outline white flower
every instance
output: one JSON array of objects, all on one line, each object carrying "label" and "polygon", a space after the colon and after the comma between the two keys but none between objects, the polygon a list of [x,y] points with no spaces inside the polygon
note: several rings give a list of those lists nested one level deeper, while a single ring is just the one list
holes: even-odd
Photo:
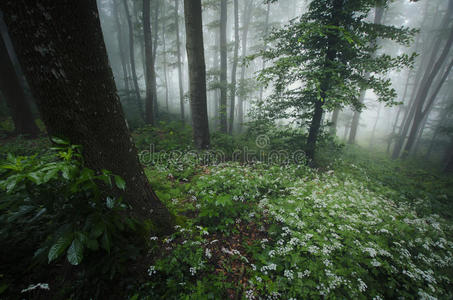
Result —
[{"label": "white flower", "polygon": [[159,238],[157,236],[154,236],[150,237],[150,240],[156,240]]},{"label": "white flower", "polygon": [[375,259],[374,258],[371,262],[371,265],[375,266],[373,267],[377,267],[381,266],[381,263]]},{"label": "white flower", "polygon": [[151,265],[148,269],[148,275],[151,276],[156,273],[156,271],[155,266]]},{"label": "white flower", "polygon": [[211,250],[208,248],[205,249],[205,254],[208,259],[210,259],[212,256]]},{"label": "white flower", "polygon": [[197,271],[195,267],[190,267],[189,270],[192,276],[194,276],[195,275]]}]

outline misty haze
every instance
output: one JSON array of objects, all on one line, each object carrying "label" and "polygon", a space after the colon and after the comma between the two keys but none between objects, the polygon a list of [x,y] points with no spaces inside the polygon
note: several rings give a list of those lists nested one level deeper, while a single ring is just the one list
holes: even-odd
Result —
[{"label": "misty haze", "polygon": [[0,299],[396,299],[453,299],[453,42],[453,0],[0,0]]}]

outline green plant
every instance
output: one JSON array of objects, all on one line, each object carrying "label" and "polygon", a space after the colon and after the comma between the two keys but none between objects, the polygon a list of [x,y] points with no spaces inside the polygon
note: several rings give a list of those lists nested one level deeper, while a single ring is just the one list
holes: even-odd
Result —
[{"label": "green plant", "polygon": [[[138,250],[130,246],[144,244],[144,238],[140,238],[140,227],[138,222],[127,215],[128,207],[122,203],[122,198],[109,195],[105,191],[109,189],[125,190],[125,183],[123,179],[106,170],[97,172],[84,166],[79,146],[75,146],[59,139],[52,139],[58,145],[52,149],[55,153],[55,158],[47,161],[38,159],[36,155],[27,157],[9,154],[6,160],[0,167],[0,188],[3,192],[0,196],[0,238],[5,252],[15,249],[30,255],[30,250],[34,251],[34,255],[26,260],[31,268],[45,266],[55,261],[62,262],[66,260],[69,264],[82,267],[75,269],[86,274],[92,272],[91,265],[102,265],[102,268],[96,270],[98,277],[101,273],[106,279],[115,277],[117,271],[124,272],[126,268],[126,261],[138,255]],[[82,284],[89,285],[89,275]],[[137,240],[133,244],[129,240],[133,237]]]}]

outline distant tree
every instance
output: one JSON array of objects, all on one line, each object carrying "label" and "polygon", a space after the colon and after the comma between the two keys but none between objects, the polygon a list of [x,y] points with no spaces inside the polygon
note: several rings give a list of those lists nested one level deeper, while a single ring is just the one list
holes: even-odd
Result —
[{"label": "distant tree", "polygon": [[[390,80],[381,75],[391,69],[405,67],[412,63],[414,56],[402,55],[393,58],[386,54],[375,55],[378,45],[374,42],[378,38],[389,39],[401,44],[408,45],[414,32],[408,29],[371,23],[366,20],[370,10],[375,4],[375,0],[312,0],[307,11],[298,21],[293,21],[283,29],[272,32],[269,38],[272,48],[259,54],[264,58],[274,63],[260,73],[260,79],[267,83],[274,82],[274,94],[266,101],[258,102],[258,108],[265,113],[266,117],[273,119],[284,118],[292,118],[298,122],[310,125],[306,146],[306,155],[313,160],[324,111],[350,105],[359,110],[362,105],[359,100],[360,90],[373,89],[380,101],[391,103],[396,93],[390,86]],[[365,76],[369,72],[373,75]]]},{"label": "distant tree", "polygon": [[231,74],[231,80],[230,103],[230,111],[228,132],[231,134],[233,133],[234,118],[235,110],[236,86],[236,76],[238,61],[239,37],[239,13],[238,0],[233,0],[234,6],[234,34],[235,38],[234,41],[234,45],[233,64]]},{"label": "distant tree", "polygon": [[189,69],[190,101],[192,116],[193,133],[195,145],[199,149],[204,149],[208,148],[210,143],[208,117],[207,112],[206,79],[206,70],[204,54],[204,49],[202,25],[202,21],[201,0],[184,0],[184,8],[186,35],[186,45]]},{"label": "distant tree", "polygon": [[220,131],[223,133],[227,133],[227,92],[228,88],[227,75],[227,37],[226,28],[227,30],[227,0],[221,0],[220,5],[220,65],[220,113]]},{"label": "distant tree", "polygon": [[126,0],[122,0],[126,16],[128,26],[129,38],[129,49],[130,63],[132,78],[135,94],[135,99],[138,110],[142,119],[144,118],[144,114],[142,106],[139,86],[137,77],[135,59],[134,48],[134,28],[129,10],[128,1]]},{"label": "distant tree", "polygon": [[157,102],[157,89],[155,67],[155,56],[153,53],[153,41],[151,29],[151,23],[150,6],[151,0],[143,0],[143,23],[145,58],[145,77],[146,89],[145,112],[145,123],[153,125],[155,122],[155,118],[157,114],[156,109],[155,103]]},{"label": "distant tree", "polygon": [[13,133],[24,135],[27,137],[37,137],[39,130],[34,120],[30,107],[29,102],[26,96],[8,52],[5,41],[0,34],[0,64],[1,68],[0,75],[0,91],[3,95],[11,114],[15,129]]},{"label": "distant tree", "polygon": [[129,132],[117,93],[112,71],[109,65],[95,0],[85,1],[62,0],[58,1],[23,1],[9,0],[0,2],[0,8],[4,13],[5,19],[20,63],[35,97],[44,123],[50,135],[68,139],[71,143],[81,145],[84,159],[87,167],[97,170],[107,169],[120,176],[126,181],[126,192],[110,191],[123,196],[132,209],[131,213],[138,218],[151,220],[161,232],[172,232],[173,218],[167,209],[160,201],[151,188],[139,161],[136,149]]},{"label": "distant tree", "polygon": [[175,0],[175,5],[174,16],[176,40],[177,59],[178,77],[179,90],[180,110],[181,119],[184,123],[185,120],[184,103],[184,92],[183,83],[182,66],[180,38],[179,27],[179,1],[181,0]]}]

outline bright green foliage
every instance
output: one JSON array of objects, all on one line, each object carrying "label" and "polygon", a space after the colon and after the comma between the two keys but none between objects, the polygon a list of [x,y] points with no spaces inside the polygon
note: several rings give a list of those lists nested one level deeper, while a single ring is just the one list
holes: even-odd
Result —
[{"label": "bright green foliage", "polygon": [[[409,45],[414,31],[404,28],[374,24],[369,19],[370,9],[376,4],[376,0],[312,0],[309,6],[309,10],[297,20],[292,21],[282,29],[273,31],[269,37],[269,49],[258,54],[271,63],[262,71],[259,77],[265,84],[273,83],[274,91],[272,96],[257,105],[259,116],[273,119],[293,117],[297,123],[303,123],[312,119],[315,102],[322,102],[323,109],[331,110],[350,105],[358,109],[363,105],[358,101],[361,88],[372,89],[381,101],[391,104],[396,94],[391,87],[390,80],[384,77],[389,70],[396,69],[411,65],[416,55],[403,55],[392,57],[379,51],[377,39],[387,39],[403,45]],[[335,2],[341,2],[340,9],[335,10]]]}]

